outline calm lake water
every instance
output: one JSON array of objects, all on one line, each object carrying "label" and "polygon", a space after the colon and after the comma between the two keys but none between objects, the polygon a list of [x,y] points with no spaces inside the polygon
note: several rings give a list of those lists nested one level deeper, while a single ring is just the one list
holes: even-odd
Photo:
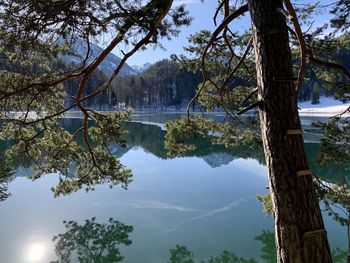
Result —
[{"label": "calm lake water", "polygon": [[[230,251],[241,257],[254,258],[259,262],[272,262],[262,259],[264,247],[273,250],[272,234],[273,228],[272,218],[263,214],[261,205],[256,199],[256,194],[266,194],[267,177],[262,153],[245,148],[230,150],[220,147],[214,147],[205,143],[191,156],[179,158],[168,158],[163,147],[164,125],[165,120],[179,118],[176,114],[159,115],[142,114],[133,116],[133,121],[126,124],[128,130],[128,148],[124,149],[118,147],[112,148],[125,166],[132,169],[134,177],[127,190],[117,187],[110,189],[105,185],[98,186],[95,191],[86,193],[82,190],[65,197],[54,198],[50,189],[57,181],[57,175],[49,174],[34,182],[27,179],[29,171],[23,168],[17,170],[16,177],[9,185],[9,192],[13,195],[0,204],[0,263],[50,262],[57,259],[53,237],[66,232],[63,221],[73,220],[80,225],[95,217],[96,222],[106,224],[112,218],[133,227],[130,237],[132,244],[128,246],[119,245],[125,263],[167,263],[169,258],[169,249],[175,248],[177,244],[186,245],[198,259],[207,259],[211,256],[217,256],[224,250]],[[316,118],[303,118],[306,146],[312,169],[319,175],[325,178],[337,178],[342,172],[333,167],[317,168],[313,160],[319,149],[318,141],[320,134],[309,126]],[[346,229],[325,215],[324,216],[332,248],[347,249]],[[67,127],[77,125],[80,120],[64,119],[64,123]]]}]

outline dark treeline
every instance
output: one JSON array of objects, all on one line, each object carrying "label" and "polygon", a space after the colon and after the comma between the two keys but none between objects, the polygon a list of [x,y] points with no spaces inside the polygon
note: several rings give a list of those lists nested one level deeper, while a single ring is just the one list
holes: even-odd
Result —
[{"label": "dark treeline", "polygon": [[[349,89],[348,84],[344,75],[340,77],[334,74],[334,72],[329,68],[316,66],[313,64],[309,64],[306,69],[303,87],[299,96],[299,101],[307,101],[311,100],[313,104],[318,104],[321,96],[333,96],[345,102],[350,100],[350,95],[348,92]],[[337,63],[347,68],[350,68],[350,48],[348,44],[349,35],[346,33],[333,40],[337,43],[341,43],[341,45],[329,46],[327,52],[322,52],[317,56],[324,58],[328,58],[329,61]]]},{"label": "dark treeline", "polygon": [[184,108],[188,102],[195,94],[198,84],[202,81],[202,77],[200,73],[193,73],[179,68],[168,60],[162,60],[153,65],[143,73],[137,75],[121,77],[117,78],[113,83],[111,89],[110,100],[112,104],[121,107],[131,107],[137,109],[160,109],[165,110],[169,108],[173,108],[177,109]]},{"label": "dark treeline", "polygon": [[[191,72],[181,69],[168,60],[163,60],[151,66],[148,70],[140,74],[120,77],[113,82],[110,92],[108,101],[110,106],[116,106],[121,108],[128,107],[141,110],[154,109],[164,110],[171,109],[184,109],[189,101],[194,95],[199,83],[203,80],[200,73],[195,74]],[[309,66],[306,70],[306,76],[301,94],[299,96],[299,101],[307,101],[311,100],[313,104],[319,104],[321,96],[332,96],[337,97],[338,93],[342,91],[342,85],[345,81],[340,78],[337,82],[337,86],[329,85],[330,81],[325,77],[321,76],[315,67]],[[334,50],[334,59],[346,67],[350,67],[350,48],[342,47]],[[340,97],[344,102],[350,99],[350,96],[345,96],[342,93]],[[327,77],[332,75],[327,71]]]},{"label": "dark treeline", "polygon": [[[100,86],[104,84],[107,79],[107,77],[103,71],[97,69],[97,70],[92,73],[87,83],[86,87],[84,91],[84,96],[94,93]],[[110,109],[112,106],[109,97],[108,92],[104,92],[98,96],[94,96],[91,98],[83,102],[83,106],[84,105],[97,110],[103,110]],[[67,80],[64,84],[67,92],[66,101],[67,106],[72,104],[77,91],[79,85],[80,79],[73,79]]]},{"label": "dark treeline", "polygon": [[[194,96],[198,86],[202,80],[202,76],[199,72],[197,73],[190,72],[180,68],[169,60],[165,59],[154,64],[142,73],[135,75],[121,76],[114,80],[110,88],[104,93],[83,102],[84,105],[98,110],[112,109],[117,108],[121,109],[130,107],[139,110],[183,110],[187,105],[190,99]],[[333,96],[337,97],[338,93],[342,93],[340,97],[344,101],[350,100],[350,94],[344,94],[342,84],[346,81],[342,79],[337,80],[337,86],[330,86],[327,78],[332,77],[328,69],[323,69],[324,73],[322,77],[316,67],[308,66],[306,70],[306,76],[304,82],[302,91],[299,96],[299,101],[307,101],[311,100],[314,105],[320,102],[320,96]],[[107,80],[107,74],[101,70],[96,70],[89,79],[83,95],[91,94]],[[346,67],[350,67],[350,48],[342,46],[332,50],[332,56],[333,60],[339,62]],[[67,92],[66,101],[66,105],[70,104],[76,93],[79,83],[79,79],[70,79],[64,83]],[[10,70],[25,73],[26,69],[16,66],[10,65],[6,56],[0,53],[0,70]],[[77,66],[60,59],[52,61],[52,69],[59,71],[66,71]],[[29,70],[33,73],[33,67]],[[244,82],[244,79],[237,82]]]}]

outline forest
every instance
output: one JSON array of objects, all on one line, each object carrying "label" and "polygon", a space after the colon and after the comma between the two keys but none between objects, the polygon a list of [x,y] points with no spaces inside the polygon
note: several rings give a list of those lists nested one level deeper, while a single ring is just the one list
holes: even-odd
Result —
[{"label": "forest", "polygon": [[[2,201],[12,203],[9,191],[13,181],[18,198],[29,193],[43,195],[46,191],[28,187],[22,192],[18,174],[28,165],[27,176],[35,182],[50,178],[55,180],[48,188],[54,197],[72,197],[96,190],[100,195],[97,201],[83,202],[83,198],[91,198],[92,192],[72,204],[72,209],[42,196],[34,202],[47,201],[45,213],[56,222],[63,219],[68,232],[54,237],[56,256],[63,262],[101,262],[105,255],[110,262],[122,261],[117,244],[131,245],[128,235],[132,227],[121,233],[122,242],[107,234],[121,224],[113,219],[119,211],[131,221],[145,214],[145,220],[135,222],[137,227],[154,222],[152,227],[145,227],[142,231],[161,229],[175,240],[186,241],[188,236],[180,234],[191,232],[201,245],[202,262],[250,262],[225,251],[221,258],[211,258],[205,250],[214,247],[205,245],[219,235],[205,224],[206,219],[217,219],[216,228],[227,227],[219,233],[239,236],[241,230],[252,231],[255,227],[244,225],[257,216],[250,200],[254,192],[273,223],[276,261],[280,263],[335,263],[339,249],[335,248],[325,217],[327,213],[346,233],[348,255],[346,261],[350,262],[349,180],[346,172],[338,172],[336,176],[319,176],[327,171],[326,167],[348,171],[350,148],[350,106],[333,116],[309,116],[305,118],[298,113],[298,102],[309,100],[316,105],[322,96],[331,96],[348,103],[350,91],[349,30],[350,4],[348,0],[329,2],[277,0],[218,1],[210,17],[215,29],[204,28],[190,35],[182,53],[157,62],[142,73],[137,74],[126,64],[132,57],[148,48],[162,48],[164,42],[176,39],[185,27],[191,27],[190,3],[186,1],[66,0],[45,1],[29,0],[0,0],[0,115],[1,119],[0,138],[3,142],[0,160],[0,189]],[[73,220],[66,221],[52,207],[67,209],[67,216],[87,217],[76,212],[85,206],[97,213],[103,209],[104,217],[110,216],[107,233],[103,226],[95,223],[95,218],[85,221],[95,234],[112,238],[107,246],[113,252],[96,258],[98,240],[88,249],[89,242],[82,247],[70,241],[80,224]],[[157,126],[167,133],[154,133],[164,137],[160,146],[155,139],[143,140],[144,136],[153,136],[154,132],[128,137],[127,127],[130,122]],[[238,177],[244,174],[263,175],[265,186],[259,181],[262,177],[240,184],[229,175],[212,182],[207,176],[215,170],[217,176],[231,173]],[[184,246],[175,246],[170,262],[194,262],[193,254]],[[230,149],[230,154],[223,150],[205,156],[209,170],[190,154],[211,150],[214,144]],[[223,219],[217,215],[240,207],[249,208],[245,217],[230,225],[237,212]],[[111,194],[104,189],[116,187],[120,189],[133,189],[124,196],[114,189],[112,193],[122,198],[108,202],[100,196]],[[42,260],[43,247],[32,245],[29,255],[31,261]],[[169,115],[138,115],[138,110],[180,111]],[[138,145],[122,156],[118,156],[118,147],[127,148],[128,140]],[[153,209],[175,212],[155,219]],[[38,210],[31,206],[27,214],[38,220],[38,226],[49,226],[31,213]],[[244,30],[238,30],[235,26],[240,19],[247,19]],[[5,207],[7,216],[25,210]],[[216,171],[215,157],[228,166]],[[18,207],[28,207],[28,196],[17,203]],[[64,126],[68,119],[77,119],[76,126]],[[147,200],[147,189],[154,189],[153,200]],[[127,205],[119,203],[117,209],[107,209],[122,200],[127,200]],[[235,252],[247,253],[248,245]],[[163,156],[164,152],[173,159],[154,158]],[[310,155],[310,150],[318,149],[318,154]],[[223,247],[237,244],[232,240]],[[205,197],[205,192],[218,191]],[[264,238],[255,232],[257,240]],[[7,254],[10,259],[18,253]],[[158,238],[159,245],[166,239]],[[171,248],[169,237],[166,247]],[[306,139],[311,133],[313,141]],[[147,155],[151,148],[155,154]]]}]

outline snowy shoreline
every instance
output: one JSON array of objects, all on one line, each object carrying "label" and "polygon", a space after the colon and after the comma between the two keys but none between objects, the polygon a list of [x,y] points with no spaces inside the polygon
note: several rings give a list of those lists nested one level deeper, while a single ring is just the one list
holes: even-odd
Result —
[{"label": "snowy shoreline", "polygon": [[[311,101],[304,102],[300,102],[298,103],[299,111],[300,116],[305,116],[326,117],[330,117],[344,113],[350,106],[350,103],[343,103],[340,101],[333,98],[327,97],[320,97],[320,103],[318,104],[311,104]],[[350,112],[349,111],[344,114],[341,116],[346,117],[350,116]]]},{"label": "snowy shoreline", "polygon": [[[344,104],[340,101],[333,98],[325,97],[320,97],[320,104],[311,104],[311,101],[303,102],[298,102],[299,112],[300,117],[330,117],[338,115],[343,113],[342,117],[350,117],[350,109],[345,113],[346,110],[350,108],[350,103],[346,103]],[[132,116],[147,114],[177,114],[181,115],[186,114],[186,111],[163,111],[159,110],[149,111],[141,111],[135,110],[132,114]],[[83,116],[80,111],[69,111],[58,118],[82,118]],[[12,118],[19,119],[23,119],[26,114],[25,112],[10,112]],[[38,118],[38,114],[35,112],[29,112],[27,116],[31,120]],[[209,115],[223,116],[226,114],[223,112],[207,112],[204,114]],[[39,117],[43,117],[46,115],[42,112]],[[201,112],[194,112],[194,114],[201,114]],[[100,111],[103,112],[107,112],[109,111]],[[111,112],[115,111],[110,111]]]}]

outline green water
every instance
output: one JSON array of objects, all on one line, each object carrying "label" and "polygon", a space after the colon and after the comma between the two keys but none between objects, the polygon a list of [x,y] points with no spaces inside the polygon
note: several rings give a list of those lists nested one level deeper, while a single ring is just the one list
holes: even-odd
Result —
[{"label": "green water", "polygon": [[[0,204],[0,263],[50,262],[57,259],[52,238],[67,231],[63,223],[64,220],[72,220],[83,226],[85,221],[95,217],[98,223],[107,224],[110,217],[134,228],[129,237],[133,244],[126,246],[121,244],[120,249],[126,263],[167,263],[169,256],[169,249],[175,248],[176,244],[186,245],[200,259],[206,259],[227,250],[246,258],[254,258],[259,262],[270,262],[262,259],[262,246],[268,247],[272,251],[273,247],[271,242],[261,242],[255,238],[271,240],[273,228],[272,218],[263,214],[261,205],[256,199],[256,195],[266,193],[267,178],[262,153],[245,148],[230,150],[220,147],[214,147],[204,141],[193,155],[180,158],[168,158],[163,147],[164,121],[179,117],[175,114],[161,115],[141,114],[133,117],[133,122],[127,123],[125,127],[129,130],[128,141],[128,148],[113,147],[113,152],[120,157],[123,164],[132,169],[134,177],[127,190],[118,187],[110,189],[105,185],[98,186],[95,191],[87,193],[82,190],[65,197],[53,198],[50,188],[57,182],[57,174],[49,174],[34,182],[29,181],[26,177],[30,171],[22,167],[17,170],[16,177],[9,185],[9,192],[13,195]],[[309,126],[315,119],[303,118],[304,129],[308,132],[305,136],[307,143],[306,148],[311,161],[311,167],[319,176],[336,180],[339,176],[348,173],[345,167],[341,172],[334,167],[318,168],[312,160],[319,150],[318,140],[320,135]],[[332,248],[347,249],[346,229],[325,215],[324,217]],[[64,125],[73,128],[79,124],[79,120],[64,119]],[[83,238],[92,238],[88,230]]]}]

